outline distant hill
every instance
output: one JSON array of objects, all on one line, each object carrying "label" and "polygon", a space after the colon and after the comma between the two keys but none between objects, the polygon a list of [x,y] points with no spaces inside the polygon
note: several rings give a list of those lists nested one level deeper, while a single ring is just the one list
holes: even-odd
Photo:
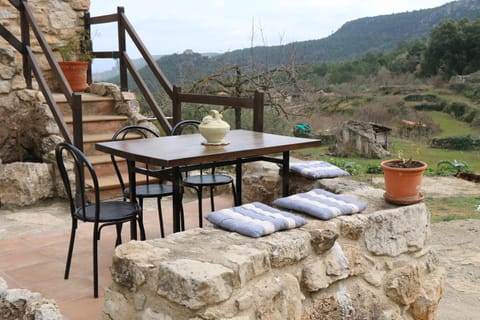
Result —
[{"label": "distant hill", "polygon": [[251,63],[252,51],[256,63],[265,64],[267,56],[269,65],[285,64],[294,58],[296,64],[340,61],[354,58],[373,51],[384,51],[393,48],[403,41],[419,38],[427,37],[434,26],[448,18],[457,19],[465,17],[473,20],[480,16],[480,0],[461,0],[448,3],[439,7],[402,13],[362,18],[345,23],[340,29],[328,37],[322,39],[290,43],[283,46],[257,47],[233,51],[219,56],[215,58],[225,64],[244,64]]},{"label": "distant hill", "polygon": [[[342,61],[352,59],[363,55],[369,52],[377,52],[391,49],[404,41],[428,36],[433,27],[447,18],[458,19],[465,17],[473,20],[480,16],[480,0],[461,0],[448,3],[439,7],[402,13],[362,18],[345,23],[341,28],[328,37],[322,39],[305,41],[276,46],[260,46],[252,48],[241,49],[218,55],[202,55],[190,52],[183,54],[179,54],[164,56],[156,61],[172,84],[195,79],[218,70],[227,65],[252,65],[252,58],[255,65],[273,67],[290,63],[301,64]],[[147,71],[140,70],[148,79]],[[109,81],[115,82],[116,78]]]}]

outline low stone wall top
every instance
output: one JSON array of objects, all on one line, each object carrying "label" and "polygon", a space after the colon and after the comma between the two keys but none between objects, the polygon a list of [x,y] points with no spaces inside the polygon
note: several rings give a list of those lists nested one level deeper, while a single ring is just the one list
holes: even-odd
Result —
[{"label": "low stone wall top", "polygon": [[428,247],[430,213],[424,204],[399,207],[388,205],[382,199],[383,191],[342,179],[329,179],[330,188],[359,199],[374,199],[365,213],[343,216],[327,221],[318,220],[307,217],[309,223],[301,228],[279,232],[256,239],[208,226],[174,234],[165,238],[141,242],[133,241],[117,247],[113,261],[112,272],[113,284],[105,293],[104,319],[120,320],[127,319],[303,319],[434,319],[436,308],[441,297],[445,271],[438,267],[435,252]]}]

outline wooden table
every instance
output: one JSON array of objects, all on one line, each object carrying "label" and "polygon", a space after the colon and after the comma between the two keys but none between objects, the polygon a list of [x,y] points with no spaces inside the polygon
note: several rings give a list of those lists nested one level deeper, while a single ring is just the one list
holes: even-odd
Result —
[{"label": "wooden table", "polygon": [[[181,172],[197,167],[220,166],[232,164],[236,165],[237,205],[241,205],[242,181],[242,163],[262,160],[281,163],[284,168],[289,168],[289,151],[304,148],[320,146],[321,140],[286,136],[244,130],[231,130],[224,139],[230,144],[214,146],[201,144],[204,140],[200,134],[193,134],[144,139],[114,141],[97,143],[96,149],[127,160],[130,188],[130,199],[136,199],[135,194],[135,165],[136,161],[156,166],[168,168],[168,178],[172,181],[173,189],[173,228],[174,232],[180,231],[181,208],[181,185],[182,177]],[[282,170],[282,189],[284,196],[288,195],[289,179],[289,170]],[[282,159],[269,156],[276,153],[283,153]],[[165,178],[164,171],[159,171],[159,177]]]}]

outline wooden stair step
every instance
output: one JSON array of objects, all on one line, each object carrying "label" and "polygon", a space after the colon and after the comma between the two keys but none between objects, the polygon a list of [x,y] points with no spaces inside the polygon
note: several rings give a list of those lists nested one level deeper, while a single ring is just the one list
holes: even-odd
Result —
[{"label": "wooden stair step", "polygon": [[111,140],[113,133],[101,133],[97,134],[85,134],[83,138],[84,143],[93,143],[109,141]]},{"label": "wooden stair step", "polygon": [[[118,198],[123,196],[122,189],[121,191],[120,186],[117,175],[106,175],[104,176],[98,176],[99,188],[101,199],[105,199]],[[146,184],[147,180],[145,175],[137,175],[136,182],[139,185]],[[122,177],[127,187],[129,186],[128,179],[128,173],[122,173]],[[93,182],[89,179],[87,179],[86,182],[87,185],[92,186]]]},{"label": "wooden stair step", "polygon": [[[119,121],[128,120],[128,116],[118,115],[84,115],[83,118],[83,123],[99,122],[110,121]],[[66,123],[69,124],[73,123],[73,119],[71,115],[64,117]]]},{"label": "wooden stair step", "polygon": [[[104,154],[92,155],[88,156],[88,158],[92,165],[102,164],[111,163],[111,157],[109,154],[103,153]],[[121,158],[117,159],[120,161],[123,159]]]}]

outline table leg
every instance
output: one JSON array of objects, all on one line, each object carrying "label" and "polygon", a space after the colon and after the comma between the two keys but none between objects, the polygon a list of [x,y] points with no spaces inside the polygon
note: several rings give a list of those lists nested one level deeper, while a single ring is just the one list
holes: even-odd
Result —
[{"label": "table leg", "polygon": [[283,151],[283,161],[282,180],[282,189],[283,195],[284,197],[289,195],[289,159],[290,161],[289,151],[285,151],[284,153]]},{"label": "table leg", "polygon": [[238,206],[242,204],[242,163],[241,159],[237,159],[236,164],[236,193],[235,206]]},{"label": "table leg", "polygon": [[173,190],[173,203],[172,207],[173,211],[173,233],[181,231],[181,214],[182,206],[181,183],[181,178],[182,180],[181,172],[179,167],[172,168],[173,174],[172,188]]},{"label": "table leg", "polygon": [[[136,180],[135,161],[129,160],[127,160],[127,164],[129,181],[129,189],[130,193],[129,198],[132,203],[137,203],[136,196]],[[130,226],[131,238],[136,240],[137,238],[137,232],[136,227],[137,227],[135,222],[132,222]],[[141,233],[140,238],[141,236],[141,240],[145,240],[146,237],[144,233]],[[143,220],[143,215],[142,218]]]}]

